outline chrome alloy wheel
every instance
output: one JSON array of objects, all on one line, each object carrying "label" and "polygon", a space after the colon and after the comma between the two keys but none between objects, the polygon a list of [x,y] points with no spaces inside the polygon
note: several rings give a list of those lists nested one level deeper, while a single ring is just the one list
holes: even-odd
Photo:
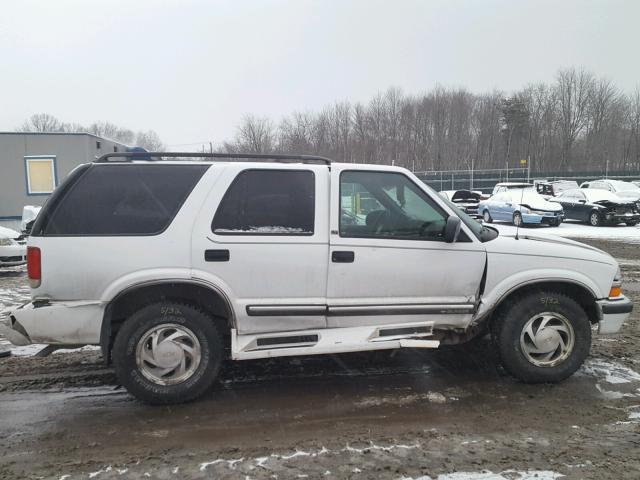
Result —
[{"label": "chrome alloy wheel", "polygon": [[573,351],[575,340],[574,332],[570,322],[563,316],[554,312],[544,312],[534,316],[527,321],[521,333],[520,342],[522,352],[527,360],[534,365],[542,367],[552,367],[563,362]]},{"label": "chrome alloy wheel", "polygon": [[136,351],[136,364],[141,373],[149,380],[160,385],[173,385],[183,382],[192,376],[200,364],[201,358],[201,348],[200,343],[192,331],[181,325],[169,323],[155,326],[143,334],[137,346]]}]

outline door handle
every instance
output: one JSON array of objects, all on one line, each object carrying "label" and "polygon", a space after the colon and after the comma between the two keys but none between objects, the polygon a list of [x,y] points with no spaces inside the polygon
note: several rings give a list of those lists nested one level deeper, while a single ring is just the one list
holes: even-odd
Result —
[{"label": "door handle", "polygon": [[209,249],[204,251],[204,257],[206,262],[227,262],[230,258],[230,254],[229,250],[215,250]]},{"label": "door handle", "polygon": [[332,262],[337,263],[353,263],[354,261],[355,255],[353,251],[333,251],[331,256]]}]

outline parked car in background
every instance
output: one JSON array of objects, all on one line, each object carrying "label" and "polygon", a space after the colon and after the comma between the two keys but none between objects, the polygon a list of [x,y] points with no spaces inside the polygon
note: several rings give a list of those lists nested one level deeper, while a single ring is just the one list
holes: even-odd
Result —
[{"label": "parked car in background", "polygon": [[26,263],[26,246],[24,241],[22,241],[20,233],[9,228],[0,227],[0,267],[9,267],[22,265]]},{"label": "parked car in background", "polygon": [[23,211],[21,223],[21,232],[23,237],[29,237],[30,233],[36,218],[42,207],[38,206],[27,205],[23,207]]},{"label": "parked car in background", "polygon": [[580,185],[580,188],[596,189],[608,191],[614,193],[619,197],[631,200],[637,203],[640,208],[640,187],[634,183],[617,180],[603,179],[586,182]]},{"label": "parked car in background", "polygon": [[611,225],[625,223],[630,226],[634,226],[640,222],[640,215],[636,202],[622,198],[606,190],[591,188],[578,188],[563,192],[561,195],[550,200],[562,205],[566,219],[577,220],[587,222],[592,226]]},{"label": "parked car in background", "polygon": [[501,192],[505,192],[512,189],[519,189],[533,187],[533,184],[525,182],[502,182],[496,184],[493,189],[492,194],[493,195]]},{"label": "parked car in background", "polygon": [[466,190],[449,190],[439,192],[439,194],[457,206],[457,207],[468,215],[475,218],[479,218],[478,209],[478,205],[482,198],[482,194],[481,192]]},{"label": "parked car in background", "polygon": [[559,226],[563,219],[563,210],[560,204],[548,201],[533,188],[510,189],[496,194],[486,200],[479,203],[478,212],[485,222],[502,221],[512,222],[515,226],[541,224],[553,226]]},{"label": "parked car in background", "polygon": [[573,181],[566,180],[546,181],[534,181],[537,192],[544,196],[549,197],[554,197],[559,195],[563,192],[569,190],[578,188],[577,182]]}]

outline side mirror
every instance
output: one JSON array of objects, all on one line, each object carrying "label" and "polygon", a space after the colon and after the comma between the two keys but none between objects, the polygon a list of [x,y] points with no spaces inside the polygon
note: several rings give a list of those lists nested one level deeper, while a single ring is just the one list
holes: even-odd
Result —
[{"label": "side mirror", "polygon": [[585,204],[586,202],[586,200],[582,199],[581,199],[577,201],[580,202],[578,203]]},{"label": "side mirror", "polygon": [[461,222],[460,218],[454,215],[450,215],[447,219],[444,232],[444,239],[446,243],[454,243],[457,239],[458,236],[461,229]]}]

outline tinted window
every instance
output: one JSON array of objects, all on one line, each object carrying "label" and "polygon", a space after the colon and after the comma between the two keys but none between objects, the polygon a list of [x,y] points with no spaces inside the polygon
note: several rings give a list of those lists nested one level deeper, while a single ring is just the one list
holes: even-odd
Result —
[{"label": "tinted window", "polygon": [[45,207],[42,221],[36,234],[47,235],[143,235],[158,234],[168,227],[192,189],[207,169],[208,165],[154,165],[122,164],[120,165],[92,165],[80,174],[70,178],[72,184],[63,185],[60,197],[53,198]]},{"label": "tinted window", "polygon": [[315,181],[313,172],[293,170],[248,170],[242,172],[236,177],[224,196],[212,222],[212,231],[217,234],[250,235],[312,235],[314,231],[315,203]]},{"label": "tinted window", "polygon": [[388,238],[430,240],[442,240],[447,216],[437,205],[404,175],[395,173],[352,171],[344,171],[340,178],[340,236],[347,237]]}]

